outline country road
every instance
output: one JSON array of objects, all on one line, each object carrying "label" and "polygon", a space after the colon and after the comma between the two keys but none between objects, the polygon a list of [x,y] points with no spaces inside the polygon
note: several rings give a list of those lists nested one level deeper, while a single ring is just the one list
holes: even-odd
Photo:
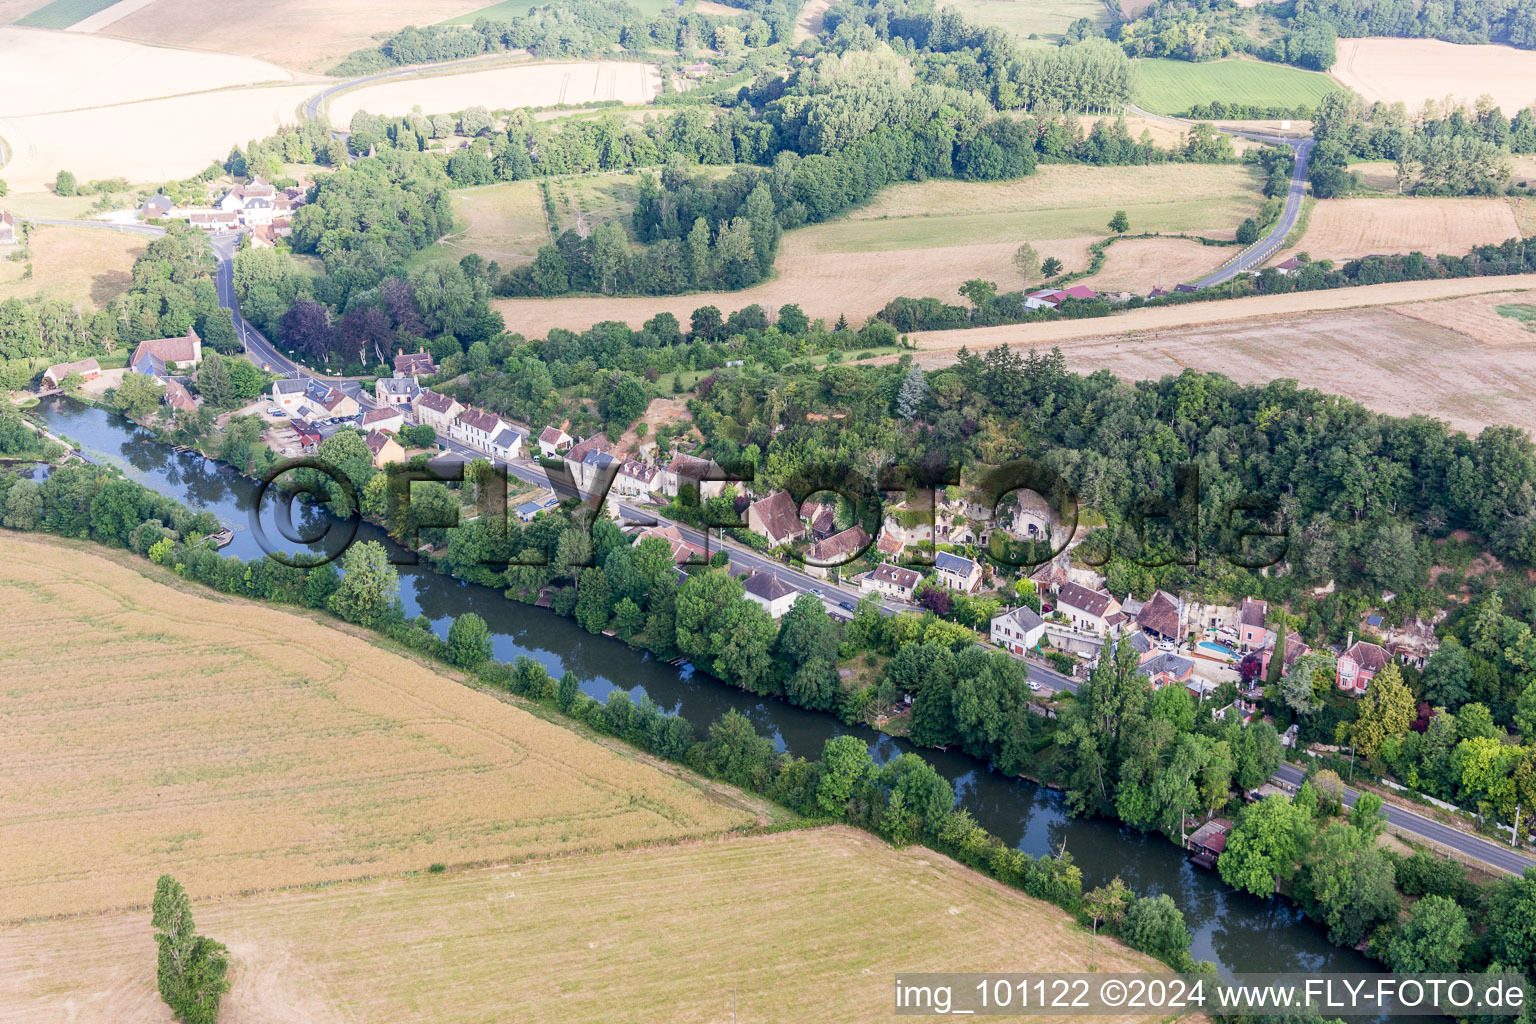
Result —
[{"label": "country road", "polygon": [[[1536,859],[1514,848],[1445,825],[1431,818],[1391,803],[1384,803],[1383,807],[1389,824],[1412,835],[1455,850],[1492,867],[1517,875],[1536,865]],[[1298,787],[1304,779],[1304,771],[1295,765],[1285,764],[1278,769],[1273,778],[1292,787]],[[1344,804],[1352,807],[1359,795],[1356,789],[1345,787]]]},{"label": "country road", "polygon": [[[1217,270],[1191,284],[1198,289],[1225,283],[1239,274],[1255,270],[1269,260],[1279,250],[1297,222],[1307,190],[1307,176],[1309,157],[1315,141],[1311,138],[1293,138],[1225,128],[1217,128],[1223,133],[1263,143],[1285,145],[1294,150],[1295,164],[1289,190],[1280,217],[1267,233]],[[1129,110],[1138,116],[1187,128],[1193,123],[1188,120],[1154,113],[1129,104]]]},{"label": "country road", "polygon": [[[338,93],[389,79],[435,72],[439,69],[488,64],[506,63],[510,57],[519,56],[513,53],[504,53],[487,56],[478,56],[432,64],[407,66],[339,81],[327,86],[306,101],[303,106],[304,117],[317,121],[324,116],[324,107],[327,101]],[[344,137],[347,133],[344,127],[332,126],[337,137]]]}]

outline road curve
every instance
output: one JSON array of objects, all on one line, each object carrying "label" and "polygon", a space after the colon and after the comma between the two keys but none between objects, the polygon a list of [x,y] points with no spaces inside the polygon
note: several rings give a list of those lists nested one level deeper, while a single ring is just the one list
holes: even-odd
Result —
[{"label": "road curve", "polygon": [[[1306,194],[1308,162],[1315,140],[1309,137],[1295,138],[1223,128],[1216,128],[1223,133],[1267,144],[1289,146],[1294,152],[1295,164],[1289,190],[1279,219],[1266,234],[1221,267],[1192,284],[1197,289],[1225,283],[1237,275],[1257,269],[1278,251],[1296,223]],[[1138,116],[1186,128],[1195,123],[1188,120],[1154,113],[1129,104],[1128,110]]]},{"label": "road curve", "polygon": [[[1517,875],[1536,865],[1536,859],[1514,848],[1457,829],[1393,803],[1384,803],[1383,808],[1389,823],[1402,831],[1454,850],[1492,867]],[[1305,777],[1302,768],[1284,763],[1272,777],[1292,787],[1298,787]],[[1360,794],[1356,789],[1346,787],[1344,799],[1345,806],[1352,806]]]},{"label": "road curve", "polygon": [[444,68],[452,68],[483,63],[490,64],[506,62],[511,54],[504,53],[486,56],[479,56],[425,65],[410,65],[368,75],[342,80],[329,85],[304,102],[303,110],[306,119],[317,120],[322,118],[326,102],[338,93],[388,79],[431,72]]}]

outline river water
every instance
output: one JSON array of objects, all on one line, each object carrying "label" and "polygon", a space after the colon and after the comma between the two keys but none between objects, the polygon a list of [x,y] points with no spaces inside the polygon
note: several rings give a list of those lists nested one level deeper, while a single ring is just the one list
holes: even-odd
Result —
[{"label": "river water", "polygon": [[[1194,935],[1193,956],[1214,961],[1225,972],[1354,972],[1380,970],[1380,966],[1355,952],[1330,945],[1323,930],[1283,900],[1263,900],[1231,891],[1214,872],[1194,868],[1171,842],[1105,821],[1076,819],[1067,815],[1059,794],[1001,774],[963,754],[916,749],[953,783],[961,802],[983,826],[1006,842],[1035,855],[1067,848],[1083,871],[1085,890],[1118,875],[1139,894],[1167,892],[1181,908]],[[584,691],[601,701],[615,688],[649,696],[665,709],[685,716],[699,731],[732,707],[745,715],[783,750],[815,758],[828,738],[849,731],[865,739],[879,762],[916,748],[864,727],[845,727],[833,717],[739,691],[703,674],[673,667],[613,639],[588,634],[569,619],[504,598],[500,592],[454,580],[421,566],[399,565],[402,600],[409,616],[425,614],[444,637],[454,616],[470,610],[482,616],[492,629],[494,654],[501,660],[530,655],[556,675],[568,669],[578,674]],[[264,555],[249,522],[257,484],[208,459],[158,443],[148,433],[100,409],[52,397],[37,410],[49,429],[80,444],[91,461],[118,466],[131,478],[190,507],[209,510],[235,531],[235,540],[223,552],[250,560]],[[394,545],[377,528],[363,524],[357,536]],[[1009,964],[975,965],[977,969],[1009,969]]]}]

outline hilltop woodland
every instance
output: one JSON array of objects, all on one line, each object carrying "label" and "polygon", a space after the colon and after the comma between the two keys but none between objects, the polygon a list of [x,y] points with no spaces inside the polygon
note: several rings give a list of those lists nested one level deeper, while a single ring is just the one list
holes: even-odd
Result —
[{"label": "hilltop woodland", "polygon": [[[1433,38],[1461,44],[1500,43],[1520,48],[1536,48],[1536,3],[1531,0],[1467,0],[1447,5],[1418,0],[1276,0],[1256,5],[1241,5],[1232,0],[1156,0],[1136,18],[1110,27],[1109,34],[1129,55],[1203,61],[1242,53],[1322,72],[1331,68],[1337,59],[1336,46],[1338,37],[1378,37]],[[1067,38],[1086,38],[1099,31],[1086,19],[1074,25]]]}]

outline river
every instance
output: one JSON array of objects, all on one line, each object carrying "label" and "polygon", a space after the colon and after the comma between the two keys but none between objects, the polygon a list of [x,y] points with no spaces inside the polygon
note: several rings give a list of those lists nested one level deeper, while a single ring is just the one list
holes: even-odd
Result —
[{"label": "river", "polygon": [[[677,669],[613,639],[588,634],[568,618],[505,599],[501,592],[451,579],[421,566],[400,565],[401,599],[409,616],[424,614],[444,637],[453,617],[469,610],[480,614],[492,629],[494,655],[501,660],[530,655],[556,675],[568,669],[577,673],[584,691],[601,701],[615,688],[649,696],[665,709],[685,716],[699,731],[731,707],[746,715],[783,750],[815,758],[828,738],[849,731],[868,741],[879,762],[914,748],[952,782],[963,806],[989,831],[1034,856],[1066,847],[1082,870],[1086,890],[1118,875],[1139,894],[1166,892],[1179,904],[1194,935],[1192,955],[1215,962],[1225,972],[1352,972],[1381,970],[1380,966],[1352,950],[1330,945],[1323,930],[1282,899],[1262,900],[1230,890],[1215,872],[1194,868],[1171,842],[1105,821],[1070,818],[1058,793],[1000,774],[965,755],[919,749],[864,727],[846,728],[832,716],[747,694],[700,673]],[[216,462],[157,443],[149,433],[106,411],[53,397],[36,410],[49,429],[80,444],[91,461],[117,466],[133,479],[192,508],[211,511],[236,532],[225,553],[252,560],[264,554],[248,523],[257,485]],[[397,547],[378,529],[364,523],[357,536]],[[1009,969],[1002,963],[975,968]]]}]

